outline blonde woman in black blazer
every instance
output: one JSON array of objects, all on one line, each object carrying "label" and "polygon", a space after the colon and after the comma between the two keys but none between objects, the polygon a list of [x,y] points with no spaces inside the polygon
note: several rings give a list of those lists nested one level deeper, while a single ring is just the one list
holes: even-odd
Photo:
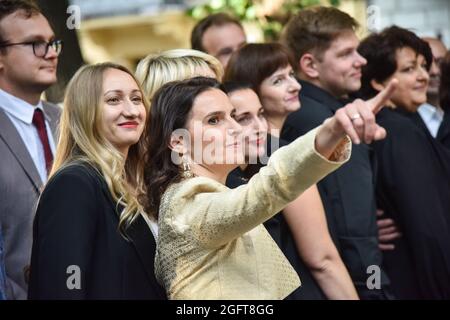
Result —
[{"label": "blonde woman in black blazer", "polygon": [[144,129],[148,105],[134,76],[124,67],[109,63],[82,67],[68,86],[61,123],[61,134],[50,178],[40,199],[35,217],[29,293],[29,299],[164,299],[165,295],[154,276],[155,231],[153,227],[155,223],[144,213],[135,193],[141,188],[143,170],[141,135]]}]

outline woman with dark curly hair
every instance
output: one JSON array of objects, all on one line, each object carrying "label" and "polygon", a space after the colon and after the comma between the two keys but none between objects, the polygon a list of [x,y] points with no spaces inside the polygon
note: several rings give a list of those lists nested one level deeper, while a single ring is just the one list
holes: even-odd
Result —
[{"label": "woman with dark curly hair", "polygon": [[378,207],[385,211],[386,215],[392,218],[402,233],[402,237],[394,241],[396,250],[384,253],[384,261],[395,295],[401,299],[450,299],[450,188],[445,163],[450,163],[442,147],[424,130],[414,122],[418,119],[417,108],[425,102],[429,77],[428,73],[432,60],[431,50],[427,43],[408,30],[393,26],[377,34],[372,34],[361,42],[358,50],[363,57],[367,59],[367,65],[362,68],[362,87],[360,92],[364,98],[370,98],[379,92],[394,78],[398,80],[398,86],[387,105],[377,116],[377,120],[387,131],[387,138],[373,144],[378,164],[376,187]]}]

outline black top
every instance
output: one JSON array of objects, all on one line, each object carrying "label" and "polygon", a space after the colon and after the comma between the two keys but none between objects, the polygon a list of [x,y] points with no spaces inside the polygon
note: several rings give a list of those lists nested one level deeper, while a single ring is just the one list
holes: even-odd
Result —
[{"label": "black top", "polygon": [[449,184],[450,180],[441,164],[446,162],[450,164],[450,158],[445,159],[444,153],[437,151],[436,142],[432,137],[413,123],[404,112],[384,108],[377,116],[377,122],[387,130],[387,138],[373,144],[375,149],[379,165],[377,181],[377,197],[380,208],[384,209],[387,215],[392,217],[403,234],[402,238],[395,240],[396,249],[392,252],[385,252],[385,259],[386,269],[392,280],[392,287],[399,298],[420,299],[450,299],[450,191]]},{"label": "black top", "polygon": [[450,138],[450,128],[448,123],[450,119],[446,113],[444,116],[443,121],[440,126],[436,138],[432,136],[428,128],[422,118],[418,112],[409,112],[405,110],[398,108],[395,112],[409,119],[414,123],[420,128],[422,129],[431,147],[437,156],[436,158],[439,162],[445,172],[450,181]]},{"label": "black top", "polygon": [[[350,160],[336,171],[328,175],[317,184],[325,208],[329,230],[360,296],[364,298],[363,293],[367,291],[366,281],[370,275],[367,271],[368,267],[373,265],[382,266],[382,255],[378,246],[378,230],[376,222],[375,185],[373,170],[375,165],[373,152],[367,144],[352,145],[352,154]],[[302,88],[300,94],[301,108],[289,115],[283,128],[281,137],[290,142],[314,128],[322,124],[324,120],[334,115],[337,109],[341,108],[344,104],[322,89],[308,82],[300,81]],[[383,299],[384,293],[379,290],[371,290],[370,297],[376,299]],[[384,289],[388,285],[389,281],[385,273],[381,269],[381,285]],[[377,297],[378,291],[381,296]]]},{"label": "black top", "polygon": [[[264,223],[266,229],[280,248],[300,277],[302,285],[287,297],[288,300],[321,300],[326,298],[322,291],[313,277],[310,271],[300,257],[293,237],[289,227],[282,213],[280,212]],[[267,138],[266,152],[259,163],[249,165],[244,172],[239,167],[233,171],[228,175],[226,185],[230,188],[235,188],[243,184],[246,184],[251,177],[258,172],[260,168],[267,164],[266,161],[270,155],[280,147],[287,145],[287,142],[270,135]]]},{"label": "black top", "polygon": [[[443,120],[440,125],[436,136],[435,140],[439,142],[448,149],[450,150],[450,111],[445,111],[444,113]],[[408,112],[399,110],[396,111],[406,116],[422,129],[428,134],[432,137],[430,132],[422,118],[417,112],[413,113]]]},{"label": "black top", "polygon": [[446,110],[444,114],[443,120],[438,130],[437,136],[436,139],[440,142],[446,147],[450,150],[450,110]]},{"label": "black top", "polygon": [[103,178],[94,168],[86,164],[76,164],[63,169],[49,181],[40,199],[35,216],[29,290],[29,299],[165,299],[165,290],[157,283],[154,273],[154,259],[156,244],[151,231],[143,218],[140,215],[127,231],[129,242],[118,231],[119,213]]}]

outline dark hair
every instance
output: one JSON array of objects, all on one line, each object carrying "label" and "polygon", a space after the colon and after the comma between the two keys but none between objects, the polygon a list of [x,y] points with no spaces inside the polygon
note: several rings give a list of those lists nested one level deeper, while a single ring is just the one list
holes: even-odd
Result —
[{"label": "dark hair", "polygon": [[[41,10],[35,2],[31,0],[0,0],[0,22],[6,17],[18,11],[22,11],[25,17],[29,18],[34,15],[38,14],[42,14]],[[6,39],[4,39],[2,34],[2,30],[0,28],[0,45],[6,44]]]},{"label": "dark hair", "polygon": [[[264,166],[262,160],[259,155],[256,163],[250,163],[246,166],[244,170],[237,169],[243,173],[241,179],[247,183],[250,178],[254,175],[259,172],[260,169]],[[250,90],[254,91],[252,84],[243,82],[233,82],[224,82],[221,87],[224,92],[228,95],[234,92],[242,90]],[[262,156],[267,157],[267,148],[266,153]]]},{"label": "dark hair", "polygon": [[323,54],[331,45],[334,40],[343,33],[349,31],[355,31],[359,26],[357,21],[348,14],[333,7],[324,7],[320,6],[303,10],[289,20],[284,29],[281,37],[282,41],[292,52],[297,63],[305,53],[310,53],[321,59]]},{"label": "dark hair", "polygon": [[441,75],[439,92],[440,100],[440,107],[446,112],[450,112],[450,51],[448,51],[441,63],[440,67],[441,69]]},{"label": "dark hair", "polygon": [[360,43],[358,50],[361,55],[367,60],[367,64],[362,67],[362,85],[359,93],[361,97],[366,99],[375,96],[378,92],[372,86],[370,81],[374,80],[381,83],[386,80],[396,72],[397,68],[397,51],[403,48],[410,48],[419,55],[423,55],[426,61],[428,71],[432,63],[432,53],[429,44],[417,36],[417,35],[410,31],[396,26],[392,26],[383,30],[381,33],[370,35]]},{"label": "dark hair", "polygon": [[248,83],[252,85],[252,89],[259,95],[259,91],[261,83],[279,69],[290,65],[294,68],[295,65],[289,50],[281,44],[277,43],[254,43],[245,45],[233,54],[227,66],[223,80],[226,81]]},{"label": "dark hair", "polygon": [[222,83],[221,88],[224,92],[228,95],[236,91],[244,90],[248,89],[253,90],[253,88],[252,84],[243,82],[231,81],[226,82]]},{"label": "dark hair", "polygon": [[203,35],[210,27],[215,26],[222,26],[228,24],[234,24],[243,29],[241,23],[236,19],[225,13],[217,13],[208,16],[198,22],[193,29],[191,33],[191,48],[197,50],[201,51],[206,52],[205,48],[203,46]]},{"label": "dark hair", "polygon": [[201,93],[214,88],[220,89],[220,84],[216,79],[204,77],[196,77],[188,80],[170,82],[161,87],[155,94],[152,101],[150,112],[147,123],[147,129],[145,133],[145,140],[147,147],[145,158],[144,179],[145,189],[145,194],[140,196],[140,200],[144,205],[146,212],[158,215],[161,198],[164,193],[170,184],[180,181],[182,177],[179,166],[172,162],[172,151],[169,147],[170,140],[174,130],[184,128],[196,98]]}]

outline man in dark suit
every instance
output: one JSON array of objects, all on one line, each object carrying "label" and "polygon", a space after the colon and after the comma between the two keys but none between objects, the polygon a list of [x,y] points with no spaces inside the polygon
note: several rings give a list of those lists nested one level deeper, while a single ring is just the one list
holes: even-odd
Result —
[{"label": "man in dark suit", "polygon": [[444,114],[443,120],[439,128],[437,135],[437,140],[448,149],[450,149],[450,110],[447,110]]},{"label": "man in dark suit", "polygon": [[[441,40],[434,38],[423,38],[430,46],[433,56],[433,62],[430,71],[430,82],[427,94],[427,103],[435,107],[436,111],[440,116],[438,116],[439,125],[434,135],[432,132],[434,138],[448,148],[450,148],[450,106],[441,104],[439,100],[440,91],[439,87],[444,87],[449,85],[446,83],[441,84],[441,78],[445,75],[445,82],[449,78],[447,74],[443,75],[443,64],[448,51],[444,44]],[[422,107],[420,107],[418,111],[429,129],[430,129],[429,122],[433,123],[434,118],[426,118],[427,114],[422,111]],[[448,71],[448,57],[446,63]]]},{"label": "man in dark suit", "polygon": [[[298,74],[302,87],[300,94],[301,108],[288,117],[282,132],[282,138],[291,141],[323,123],[324,120],[332,116],[339,108],[343,107],[350,93],[359,89],[361,84],[361,67],[366,64],[366,60],[356,52],[359,42],[355,32],[358,23],[350,16],[334,8],[317,7],[312,9],[304,10],[290,20],[283,33],[283,41],[291,50],[297,62]],[[390,282],[382,269],[382,255],[378,246],[374,181],[372,165],[372,152],[366,144],[353,145],[351,160],[317,184],[326,210],[330,232],[356,287],[361,299],[383,299],[390,298],[387,288]],[[348,115],[356,121],[364,115]]]},{"label": "man in dark suit", "polygon": [[438,132],[437,136],[437,140],[441,143],[448,149],[450,149],[450,51],[447,51],[446,55],[445,55],[440,64],[440,86],[439,90],[440,100],[440,106],[444,111],[444,117],[441,125]]},{"label": "man in dark suit", "polygon": [[32,241],[32,226],[35,208],[41,187],[45,183],[52,163],[56,138],[55,134],[60,114],[60,107],[39,100],[45,89],[56,82],[56,72],[58,57],[61,50],[61,42],[56,40],[54,33],[47,20],[32,2],[17,0],[15,1],[1,1],[0,6],[0,191],[2,197],[0,204],[0,227],[3,235],[6,272],[6,293],[8,299],[27,299],[27,272],[30,260]]},{"label": "man in dark suit", "polygon": [[428,43],[432,51],[433,59],[429,72],[430,79],[427,91],[427,102],[420,106],[418,110],[418,113],[413,115],[413,120],[423,129],[431,134],[433,138],[434,138],[441,142],[447,138],[450,134],[449,125],[449,117],[444,115],[444,111],[439,102],[439,90],[441,75],[440,65],[447,52],[447,49],[442,41],[435,38],[426,37],[422,39]]}]

